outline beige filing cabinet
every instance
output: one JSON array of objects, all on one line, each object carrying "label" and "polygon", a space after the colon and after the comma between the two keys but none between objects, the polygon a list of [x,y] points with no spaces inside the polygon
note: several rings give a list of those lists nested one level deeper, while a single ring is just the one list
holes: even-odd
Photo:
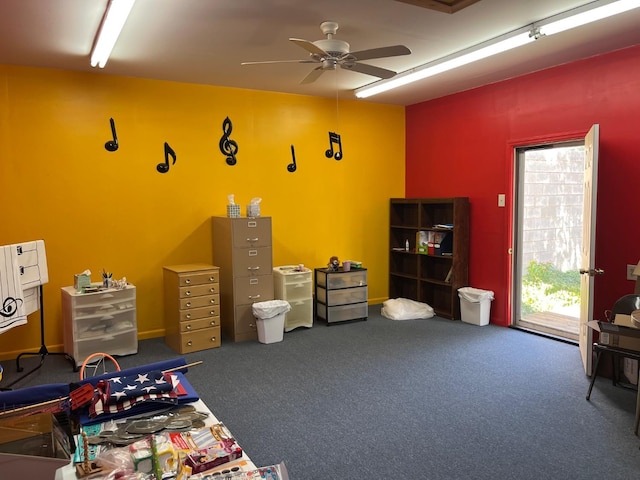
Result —
[{"label": "beige filing cabinet", "polygon": [[277,299],[285,300],[291,305],[291,310],[285,313],[285,322],[284,329],[286,333],[298,327],[305,327],[309,328],[313,326],[313,294],[312,271],[307,268],[300,268],[291,264],[290,266],[284,266],[274,267],[274,292]]},{"label": "beige filing cabinet", "polygon": [[237,342],[257,339],[257,331],[256,320],[252,311],[252,303],[274,299],[274,285],[272,267],[271,217],[247,218],[212,217],[213,262],[220,267],[221,301],[221,326],[223,338]]},{"label": "beige filing cabinet", "polygon": [[61,291],[61,295],[64,331],[64,351],[72,355],[76,362],[76,366],[80,366],[89,355],[97,352],[101,352],[116,356],[134,354],[138,351],[137,325],[136,318],[136,287],[130,284],[125,288],[120,290],[111,288],[91,293],[80,293],[73,286],[63,287]]},{"label": "beige filing cabinet", "polygon": [[220,296],[219,267],[206,264],[184,264],[186,265],[165,266],[163,270],[164,292],[165,342],[176,351],[181,354],[218,347],[221,343],[220,328]]}]

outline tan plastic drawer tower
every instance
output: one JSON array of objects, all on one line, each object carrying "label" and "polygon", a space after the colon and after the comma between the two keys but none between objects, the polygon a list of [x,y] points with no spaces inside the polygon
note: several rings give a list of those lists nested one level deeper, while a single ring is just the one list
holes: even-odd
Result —
[{"label": "tan plastic drawer tower", "polygon": [[219,267],[205,264],[187,264],[185,265],[167,266],[163,268],[165,317],[165,342],[176,351],[181,354],[218,347],[221,343],[220,326],[220,296]]},{"label": "tan plastic drawer tower", "polygon": [[236,342],[240,341],[257,340],[257,323],[252,310],[252,303],[274,300],[274,282],[272,270],[272,252],[271,217],[248,218],[212,217],[213,262],[220,267],[221,297],[222,302],[221,309],[221,328],[224,338]]}]

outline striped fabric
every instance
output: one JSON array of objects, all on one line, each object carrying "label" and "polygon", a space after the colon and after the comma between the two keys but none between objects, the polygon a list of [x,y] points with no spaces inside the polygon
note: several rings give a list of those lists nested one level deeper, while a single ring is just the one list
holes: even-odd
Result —
[{"label": "striped fabric", "polygon": [[94,418],[104,413],[115,414],[130,409],[135,405],[148,402],[159,402],[169,404],[177,404],[179,380],[176,374],[164,374],[160,370],[123,377],[116,376],[101,380],[96,384],[96,391],[89,410],[90,417]]}]

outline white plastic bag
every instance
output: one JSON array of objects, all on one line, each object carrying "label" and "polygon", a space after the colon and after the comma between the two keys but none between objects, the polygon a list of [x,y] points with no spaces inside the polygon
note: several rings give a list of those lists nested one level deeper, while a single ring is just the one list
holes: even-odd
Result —
[{"label": "white plastic bag", "polygon": [[484,290],[472,287],[463,287],[458,289],[459,298],[464,299],[472,303],[478,303],[484,300],[494,300],[494,291]]},{"label": "white plastic bag", "polygon": [[424,319],[433,317],[435,315],[432,307],[427,304],[404,298],[399,298],[395,299],[390,299],[384,302],[380,313],[385,317],[394,320]]},{"label": "white plastic bag", "polygon": [[262,319],[267,319],[272,318],[282,313],[285,313],[291,310],[291,306],[287,301],[281,300],[270,300],[252,304],[252,311],[255,318]]}]

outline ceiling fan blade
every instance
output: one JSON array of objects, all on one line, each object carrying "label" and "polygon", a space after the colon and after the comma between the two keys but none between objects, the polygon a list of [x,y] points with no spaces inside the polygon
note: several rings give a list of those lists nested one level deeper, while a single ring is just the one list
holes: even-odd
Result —
[{"label": "ceiling fan blade", "polygon": [[354,52],[349,53],[349,56],[353,56],[358,61],[380,58],[384,58],[389,57],[405,55],[411,54],[411,50],[407,47],[403,45],[396,45],[394,46],[382,47],[378,48],[370,49]]},{"label": "ceiling fan blade", "polygon": [[290,41],[303,48],[312,54],[314,54],[326,57],[330,55],[329,54],[311,42],[303,39],[289,38]]},{"label": "ceiling fan blade", "polygon": [[313,60],[275,60],[273,61],[258,61],[242,62],[241,65],[248,65],[267,64],[290,63],[319,63]]},{"label": "ceiling fan blade", "polygon": [[374,76],[385,79],[391,78],[396,75],[396,72],[386,69],[366,64],[359,63],[349,63],[341,64],[342,68],[369,75]]},{"label": "ceiling fan blade", "polygon": [[324,71],[323,67],[319,66],[311,71],[300,83],[301,84],[307,84],[315,82],[320,76]]}]

